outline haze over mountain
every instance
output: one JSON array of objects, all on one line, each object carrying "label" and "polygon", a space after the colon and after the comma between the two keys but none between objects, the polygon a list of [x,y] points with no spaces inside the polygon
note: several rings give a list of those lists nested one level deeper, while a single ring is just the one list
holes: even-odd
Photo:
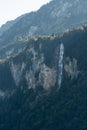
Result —
[{"label": "haze over mountain", "polygon": [[[26,39],[33,36],[43,35],[52,34],[57,34],[58,32],[62,32],[67,29],[71,29],[77,27],[86,23],[87,21],[87,1],[85,0],[81,1],[83,0],[69,1],[71,0],[54,0],[49,3],[43,6],[36,12],[34,12],[28,13],[17,18],[16,20],[7,22],[7,23],[0,28],[0,49],[1,47],[0,55],[2,55],[1,58],[8,56],[7,54],[11,54],[8,52],[9,51],[14,54],[15,51],[16,50],[15,47],[18,42],[25,38]],[[6,46],[5,53],[3,50],[3,45],[5,49],[5,45]],[[12,46],[13,43],[14,44],[14,43],[16,44]],[[24,46],[23,44],[22,46]],[[12,51],[13,49],[14,51]],[[11,47],[10,45],[11,44]],[[7,49],[7,52],[6,51]]]},{"label": "haze over mountain", "polygon": [[[86,0],[78,0],[74,1],[66,0],[54,0],[40,8],[37,12],[32,12],[19,17],[19,18],[14,21],[11,21],[4,25],[4,30],[0,37],[0,98],[0,130],[87,130],[87,57],[87,34],[86,15],[87,9],[86,4],[87,4]],[[84,12],[83,7],[85,10]]]}]

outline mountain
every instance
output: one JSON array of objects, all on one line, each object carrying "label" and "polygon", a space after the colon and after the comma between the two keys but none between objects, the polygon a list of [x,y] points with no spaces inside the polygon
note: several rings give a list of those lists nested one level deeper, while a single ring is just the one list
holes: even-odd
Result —
[{"label": "mountain", "polygon": [[0,27],[0,36],[6,31],[11,28],[14,24],[18,22],[20,19],[21,18],[23,17],[23,15],[14,20],[8,21]]},{"label": "mountain", "polygon": [[16,55],[0,60],[0,130],[78,130],[86,130],[87,128],[87,70],[87,57],[86,59],[87,53],[87,26],[82,26],[80,28],[65,32],[58,35],[53,35],[33,37],[27,41],[26,46],[21,52],[16,53]]},{"label": "mountain", "polygon": [[[85,0],[74,0],[76,1],[70,0],[52,0],[52,1],[45,5],[41,7],[38,11],[34,12],[28,13],[20,17],[13,21],[9,22],[5,25],[0,28],[0,49],[1,47],[0,55],[2,55],[1,58],[3,58],[10,55],[7,54],[9,54],[8,52],[5,54],[6,51],[3,52],[3,45],[5,49],[6,48],[8,44],[10,46],[5,50],[7,50],[10,52],[12,52],[13,49],[16,50],[14,44],[17,44],[18,41],[24,39],[25,36],[25,39],[29,38],[29,37],[41,35],[55,34],[63,32],[63,31],[68,29],[72,29],[79,26],[84,24],[87,23],[87,5],[87,1]],[[11,55],[13,54],[15,53],[11,53]],[[12,45],[13,43],[13,47]]]}]

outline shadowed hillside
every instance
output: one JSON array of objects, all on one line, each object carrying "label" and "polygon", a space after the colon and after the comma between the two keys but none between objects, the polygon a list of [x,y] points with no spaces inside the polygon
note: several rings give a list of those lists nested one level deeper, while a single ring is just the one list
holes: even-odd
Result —
[{"label": "shadowed hillside", "polygon": [[0,130],[78,130],[87,130],[87,93],[86,95],[87,88],[87,57],[86,59],[87,51],[87,26],[80,27],[81,28],[66,32],[61,34],[57,36],[55,35],[36,37],[31,38],[26,44],[26,48],[17,54],[13,56],[7,58],[0,61]]}]

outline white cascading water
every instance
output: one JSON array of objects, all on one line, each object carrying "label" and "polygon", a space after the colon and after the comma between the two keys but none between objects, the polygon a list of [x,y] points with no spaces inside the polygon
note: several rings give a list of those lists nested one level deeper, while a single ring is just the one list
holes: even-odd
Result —
[{"label": "white cascading water", "polygon": [[63,67],[63,60],[64,50],[64,46],[62,42],[60,45],[59,55],[58,66],[58,85],[60,89],[62,79]]}]

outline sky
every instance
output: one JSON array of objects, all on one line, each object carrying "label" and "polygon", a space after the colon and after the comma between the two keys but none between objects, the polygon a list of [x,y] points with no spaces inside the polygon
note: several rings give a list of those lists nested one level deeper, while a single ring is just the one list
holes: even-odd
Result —
[{"label": "sky", "polygon": [[47,3],[51,0],[0,0],[0,27],[3,23],[4,25],[7,21],[12,20],[16,18],[21,15],[29,12],[38,10],[42,5]]}]

